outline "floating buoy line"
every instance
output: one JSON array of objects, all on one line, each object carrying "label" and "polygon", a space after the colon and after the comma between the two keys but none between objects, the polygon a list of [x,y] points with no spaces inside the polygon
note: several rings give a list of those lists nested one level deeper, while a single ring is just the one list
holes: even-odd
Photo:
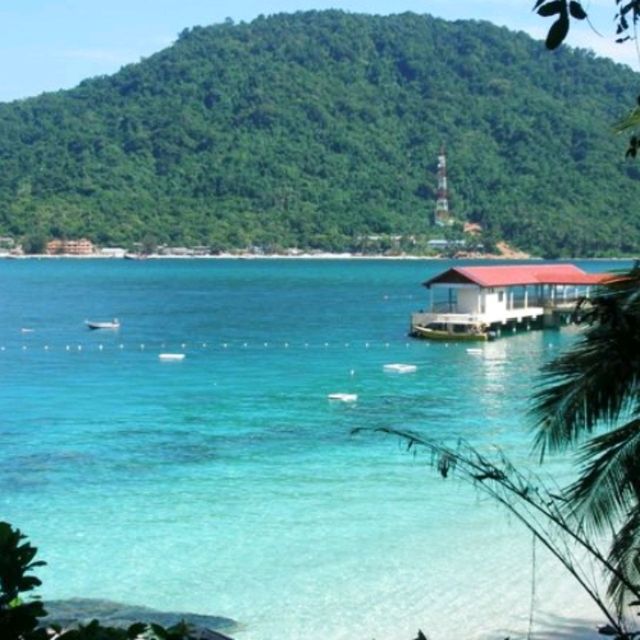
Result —
[{"label": "floating buoy line", "polygon": [[167,341],[150,343],[140,342],[114,342],[101,343],[89,342],[47,343],[41,344],[29,343],[0,345],[0,354],[17,350],[24,352],[30,351],[61,352],[72,352],[147,351],[165,353],[191,351],[189,352],[247,350],[286,350],[290,351],[303,350],[314,350],[318,351],[342,349],[384,350],[402,348],[407,349],[419,347],[430,347],[430,342],[401,342],[397,343],[370,341],[362,342],[337,342],[305,343],[267,341],[247,342],[181,342]]}]

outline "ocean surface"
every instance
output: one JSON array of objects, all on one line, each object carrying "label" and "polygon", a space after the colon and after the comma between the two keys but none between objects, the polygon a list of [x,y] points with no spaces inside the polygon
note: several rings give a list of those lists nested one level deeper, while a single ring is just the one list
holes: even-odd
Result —
[{"label": "ocean surface", "polygon": [[[456,479],[442,480],[429,465],[428,455],[413,457],[396,438],[373,433],[350,434],[355,427],[407,427],[454,443],[459,436],[486,450],[496,444],[516,463],[561,477],[569,471],[568,459],[553,460],[540,469],[530,454],[532,437],[525,414],[541,363],[575,340],[575,330],[526,332],[485,344],[431,344],[406,338],[410,314],[427,304],[423,281],[454,263],[442,261],[322,260],[59,260],[5,260],[0,262],[0,416],[0,517],[23,529],[48,565],[38,573],[45,582],[39,593],[46,598],[96,597],[151,607],[231,617],[240,623],[237,640],[412,640],[420,627],[431,640],[518,638],[528,633],[533,591],[535,638],[568,638],[572,629],[593,627],[602,619],[568,576],[538,548],[534,558],[531,536],[488,499]],[[88,331],[84,321],[121,319],[120,331]],[[401,375],[384,372],[385,363],[415,364],[417,372]],[[579,262],[589,272],[618,268],[624,263]],[[329,402],[330,393],[358,393],[356,403]],[[182,362],[161,362],[159,353],[186,353]]]}]

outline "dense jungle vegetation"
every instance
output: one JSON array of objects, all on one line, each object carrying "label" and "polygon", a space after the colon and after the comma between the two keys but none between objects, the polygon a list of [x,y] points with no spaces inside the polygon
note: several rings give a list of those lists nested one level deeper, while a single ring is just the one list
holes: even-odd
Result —
[{"label": "dense jungle vegetation", "polygon": [[260,17],[252,22],[185,29],[174,45],[111,76],[87,79],[74,89],[0,105],[0,233],[35,242],[41,238],[85,236],[100,244],[125,244],[140,241],[229,249],[257,245],[271,250],[288,247],[335,250],[384,249],[370,236],[442,237],[444,231],[433,227],[437,151],[443,143],[447,147],[452,208],[457,220],[481,223],[487,246],[500,239],[541,256],[633,254],[640,243],[640,165],[623,157],[627,141],[613,135],[611,125],[624,115],[639,89],[635,72],[584,51],[561,48],[553,54],[526,35],[480,22],[450,22],[413,14],[379,17],[329,11]]}]

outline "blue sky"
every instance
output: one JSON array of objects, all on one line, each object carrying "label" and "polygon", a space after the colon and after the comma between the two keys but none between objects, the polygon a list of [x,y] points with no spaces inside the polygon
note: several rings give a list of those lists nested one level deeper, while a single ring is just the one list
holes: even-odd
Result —
[{"label": "blue sky", "polygon": [[[0,102],[37,95],[43,92],[73,87],[85,78],[115,72],[122,66],[139,60],[170,45],[184,27],[222,22],[228,17],[236,21],[250,21],[258,15],[302,10],[335,8],[353,12],[387,14],[409,11],[434,15],[449,19],[484,19],[543,39],[550,21],[537,17],[531,10],[534,0],[274,0],[267,2],[252,0],[2,0],[0,4]],[[617,45],[613,42],[614,0],[586,0],[585,4],[602,38],[584,24],[571,32],[569,41],[572,45],[593,49],[602,56],[607,54],[638,69],[638,55],[633,44]]]}]

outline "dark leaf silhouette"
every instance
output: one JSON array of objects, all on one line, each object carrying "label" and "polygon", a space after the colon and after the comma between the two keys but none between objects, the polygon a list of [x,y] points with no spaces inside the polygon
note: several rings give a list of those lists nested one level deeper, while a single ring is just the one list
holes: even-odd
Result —
[{"label": "dark leaf silhouette", "polygon": [[569,28],[569,20],[566,14],[561,14],[557,21],[553,24],[548,33],[545,44],[548,49],[553,50],[560,46],[568,34]]},{"label": "dark leaf silhouette", "polygon": [[560,0],[555,0],[541,6],[538,10],[538,14],[544,17],[548,17],[559,13],[563,10],[564,6],[563,2]]},{"label": "dark leaf silhouette", "polygon": [[584,10],[580,2],[572,0],[569,5],[570,14],[574,18],[579,20],[583,20],[587,18],[587,14]]}]

